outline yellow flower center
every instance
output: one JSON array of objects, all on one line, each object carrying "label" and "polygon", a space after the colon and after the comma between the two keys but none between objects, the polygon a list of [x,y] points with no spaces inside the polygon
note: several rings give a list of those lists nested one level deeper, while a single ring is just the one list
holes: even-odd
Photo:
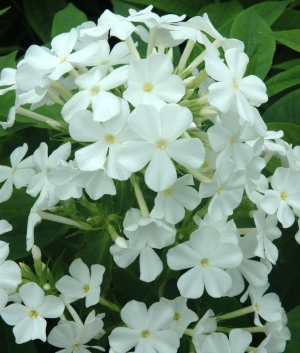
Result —
[{"label": "yellow flower center", "polygon": [[98,94],[100,90],[99,86],[94,86],[91,91],[90,94],[93,95],[93,96]]},{"label": "yellow flower center", "polygon": [[175,313],[174,316],[173,320],[178,321],[180,319],[180,315],[177,313]]},{"label": "yellow flower center", "polygon": [[236,90],[239,86],[239,84],[238,83],[234,83],[233,85]]},{"label": "yellow flower center", "polygon": [[33,319],[34,319],[38,317],[38,312],[34,310],[31,310],[29,314],[29,316]]},{"label": "yellow flower center", "polygon": [[286,192],[282,192],[280,196],[282,200],[286,200],[287,196],[287,193]]},{"label": "yellow flower center", "polygon": [[224,187],[222,186],[218,189],[217,193],[220,194],[222,194],[224,189]]},{"label": "yellow flower center", "polygon": [[144,91],[147,92],[151,92],[153,88],[153,86],[150,82],[146,82],[143,86]]},{"label": "yellow flower center", "polygon": [[207,259],[203,259],[202,261],[201,259],[201,264],[203,267],[207,267],[209,263],[209,260]]},{"label": "yellow flower center", "polygon": [[261,308],[257,305],[259,304],[255,304],[255,307],[258,312],[260,309]]},{"label": "yellow flower center", "polygon": [[234,145],[235,141],[235,138],[232,138],[230,141],[230,145]]},{"label": "yellow flower center", "polygon": [[115,142],[115,140],[116,140],[114,136],[110,134],[106,135],[105,139],[108,144],[111,144]]},{"label": "yellow flower center", "polygon": [[160,149],[165,149],[167,145],[167,142],[164,140],[159,140],[158,142],[157,140],[156,146]]},{"label": "yellow flower center", "polygon": [[145,330],[141,333],[141,337],[144,338],[148,338],[150,335],[150,331],[149,330]]},{"label": "yellow flower center", "polygon": [[75,350],[77,350],[80,346],[80,345],[78,342],[77,344],[75,344],[71,347]]},{"label": "yellow flower center", "polygon": [[205,161],[202,166],[202,168],[206,168],[210,166],[210,162],[209,161]]},{"label": "yellow flower center", "polygon": [[82,289],[83,292],[86,293],[90,290],[90,289],[89,285],[85,285]]},{"label": "yellow flower center", "polygon": [[169,195],[173,193],[173,192],[172,188],[168,188],[170,189],[166,189],[164,192],[164,195],[168,196]]}]

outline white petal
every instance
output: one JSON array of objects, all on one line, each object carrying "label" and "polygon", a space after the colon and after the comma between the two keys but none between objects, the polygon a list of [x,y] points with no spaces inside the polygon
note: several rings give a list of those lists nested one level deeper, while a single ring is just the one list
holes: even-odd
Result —
[{"label": "white petal", "polygon": [[140,278],[141,280],[147,282],[151,282],[155,280],[157,276],[161,273],[163,269],[163,265],[161,260],[154,250],[151,247],[147,246],[141,250],[140,255],[140,271],[141,273]]}]

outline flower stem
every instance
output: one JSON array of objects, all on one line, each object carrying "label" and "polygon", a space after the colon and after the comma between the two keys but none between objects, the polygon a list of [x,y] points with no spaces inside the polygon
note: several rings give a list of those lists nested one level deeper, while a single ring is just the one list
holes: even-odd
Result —
[{"label": "flower stem", "polygon": [[207,72],[205,71],[207,70],[202,70],[200,73],[194,80],[190,87],[196,89],[208,76]]},{"label": "flower stem", "polygon": [[184,335],[185,334],[192,337],[194,333],[194,330],[192,329],[187,329],[184,331]]},{"label": "flower stem", "polygon": [[248,327],[244,328],[244,326],[242,329],[247,331],[251,333],[265,333],[265,329],[264,325],[263,327],[258,327],[254,326],[256,327]]},{"label": "flower stem", "polygon": [[65,217],[55,215],[41,211],[37,211],[36,213],[43,219],[52,221],[60,223],[74,226],[80,229],[90,229],[73,220],[69,219]]},{"label": "flower stem", "polygon": [[134,175],[132,175],[130,179],[131,179],[131,182],[134,188],[135,193],[137,201],[139,205],[140,210],[142,214],[142,216],[146,218],[150,216],[149,213],[148,208],[142,193],[137,181]]},{"label": "flower stem", "polygon": [[126,39],[125,41],[133,57],[139,59],[140,57],[139,52],[138,52],[131,36],[130,34]]},{"label": "flower stem", "polygon": [[83,322],[81,320],[79,316],[72,306],[69,304],[67,304],[66,307],[68,310],[74,321],[82,326],[83,326]]},{"label": "flower stem", "polygon": [[251,352],[256,353],[257,349],[256,347],[249,346],[246,350],[246,352]]},{"label": "flower stem", "polygon": [[255,228],[238,228],[239,233],[242,235],[244,235],[251,232],[255,232],[258,230]]},{"label": "flower stem", "polygon": [[265,157],[263,157],[266,162],[266,165],[268,163],[273,156],[274,154],[274,152],[268,152],[263,156]]},{"label": "flower stem", "polygon": [[195,42],[193,40],[189,39],[187,43],[180,59],[178,67],[179,71],[179,73],[182,72],[190,55],[193,48],[195,44]]},{"label": "flower stem", "polygon": [[39,121],[44,122],[48,124],[53,124],[53,126],[60,127],[62,126],[59,122],[55,121],[55,120],[48,117],[31,111],[23,108],[22,107],[18,107],[16,110],[16,113],[33,119]]},{"label": "flower stem", "polygon": [[56,103],[63,106],[64,104],[64,103],[59,97],[55,95],[52,91],[48,90],[46,93],[46,96],[55,103]]},{"label": "flower stem", "polygon": [[254,312],[254,310],[252,306],[251,306],[231,312],[220,316],[218,316],[218,320],[225,320],[237,317],[248,314]]},{"label": "flower stem", "polygon": [[201,173],[197,171],[190,168],[186,168],[187,172],[191,174],[194,177],[201,182],[204,181],[210,181],[212,180]]},{"label": "flower stem", "polygon": [[164,54],[165,49],[165,45],[163,43],[159,43],[158,46],[158,53],[160,53]]},{"label": "flower stem", "polygon": [[150,28],[149,33],[149,37],[147,49],[147,56],[146,54],[147,58],[151,53],[152,55],[152,51],[155,43],[157,27],[156,26],[152,28]]},{"label": "flower stem", "polygon": [[73,97],[72,93],[68,90],[62,85],[57,82],[53,81],[51,84],[51,87],[55,90],[67,101]]},{"label": "flower stem", "polygon": [[114,311],[119,312],[120,312],[120,308],[115,304],[108,301],[102,297],[100,295],[100,298],[99,303],[104,306],[105,306]]},{"label": "flower stem", "polygon": [[69,73],[75,80],[78,76],[79,78],[79,75],[77,71],[76,72],[75,68],[72,68],[69,72]]}]

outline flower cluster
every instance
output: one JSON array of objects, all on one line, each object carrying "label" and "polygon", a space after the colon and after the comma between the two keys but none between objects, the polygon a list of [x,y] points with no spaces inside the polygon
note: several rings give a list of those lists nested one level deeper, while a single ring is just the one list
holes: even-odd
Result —
[{"label": "flower cluster", "polygon": [[[12,89],[16,94],[15,104],[10,110],[7,122],[0,122],[3,128],[9,128],[22,115],[56,130],[64,143],[49,155],[47,143],[42,142],[32,155],[24,159],[28,149],[26,142],[10,155],[11,166],[0,166],[0,202],[6,202],[11,196],[14,188],[26,187],[27,194],[33,198],[27,229],[27,250],[33,253],[35,274],[24,265],[20,268],[12,260],[5,261],[8,251],[8,244],[0,242],[0,303],[2,319],[13,328],[17,344],[36,338],[46,341],[46,318],[61,318],[48,335],[48,342],[63,352],[89,352],[88,347],[105,350],[99,346],[86,346],[90,340],[103,336],[104,315],[90,312],[83,323],[71,303],[84,298],[86,307],[101,304],[112,311],[120,311],[118,306],[99,295],[105,267],[95,263],[89,268],[79,257],[70,264],[69,274],[55,281],[48,266],[41,263],[41,255],[34,243],[34,227],[44,219],[66,224],[81,230],[97,230],[92,221],[56,214],[60,204],[72,199],[93,205],[105,195],[117,195],[117,186],[130,180],[137,203],[123,215],[123,234],[116,231],[114,217],[106,219],[104,227],[114,242],[109,251],[117,267],[126,268],[139,258],[140,281],[154,282],[164,269],[177,271],[179,297],[168,299],[161,297],[147,309],[145,303],[134,300],[128,302],[121,311],[122,322],[115,323],[109,338],[110,352],[125,353],[132,349],[138,353],[175,353],[180,345],[180,338],[186,334],[197,353],[283,352],[290,335],[284,310],[276,293],[265,293],[269,286],[268,275],[278,259],[278,250],[272,241],[282,235],[277,223],[289,228],[300,215],[300,167],[299,147],[289,145],[268,130],[257,108],[268,99],[264,83],[254,75],[244,77],[249,59],[240,40],[223,38],[216,30],[206,14],[184,21],[185,16],[168,15],[159,17],[150,6],[140,11],[131,10],[127,18],[105,10],[96,24],[88,22],[54,38],[49,48],[32,45],[15,69],[4,69],[0,77],[1,95]],[[199,299],[205,293],[214,298],[237,296],[243,292],[242,303],[248,298],[251,305],[231,313],[216,315],[211,309],[204,313],[187,308],[187,299]],[[253,312],[255,327],[230,329],[219,326],[219,322]],[[49,117],[34,112],[39,106],[56,104],[60,108],[61,116]],[[237,228],[236,211],[240,209],[255,222],[254,228]],[[279,156],[282,164],[268,179],[263,171],[271,158]],[[186,46],[176,67],[173,62],[173,48],[186,41]],[[134,31],[147,45],[147,53],[141,53],[132,38]],[[257,347],[251,347],[252,334],[261,331],[267,335]],[[196,43],[202,46],[203,52],[192,61],[190,55]],[[108,36],[118,37],[119,41],[110,51]],[[154,200],[145,199],[143,190],[149,191]],[[11,230],[6,222],[2,220],[3,232]],[[188,328],[192,322],[197,322],[192,328]],[[19,295],[9,297],[15,291]],[[295,239],[300,242],[299,232]]]}]

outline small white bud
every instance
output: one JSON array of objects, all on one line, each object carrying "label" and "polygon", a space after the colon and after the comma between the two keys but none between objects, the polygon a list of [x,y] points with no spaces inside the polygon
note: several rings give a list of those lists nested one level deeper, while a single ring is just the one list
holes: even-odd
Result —
[{"label": "small white bud", "polygon": [[186,87],[187,87],[192,84],[193,80],[194,82],[195,77],[191,76],[193,77],[189,77],[183,80],[183,82],[185,86]]},{"label": "small white bud", "polygon": [[126,241],[123,237],[117,237],[115,240],[116,245],[120,247],[120,248],[124,248],[124,249],[128,248]]},{"label": "small white bud", "polygon": [[208,102],[208,95],[203,95],[205,96],[200,97],[197,102],[197,103],[201,105],[209,103]]},{"label": "small white bud", "polygon": [[205,107],[201,109],[199,113],[201,113],[199,114],[205,116],[209,116],[216,115],[218,113],[216,109],[215,111],[213,107]]},{"label": "small white bud", "polygon": [[46,285],[45,283],[43,287],[44,291],[49,291],[51,287],[49,283],[46,283]]},{"label": "small white bud", "polygon": [[33,244],[32,250],[32,254],[33,260],[40,260],[41,258],[41,252],[38,246],[34,245]]}]

